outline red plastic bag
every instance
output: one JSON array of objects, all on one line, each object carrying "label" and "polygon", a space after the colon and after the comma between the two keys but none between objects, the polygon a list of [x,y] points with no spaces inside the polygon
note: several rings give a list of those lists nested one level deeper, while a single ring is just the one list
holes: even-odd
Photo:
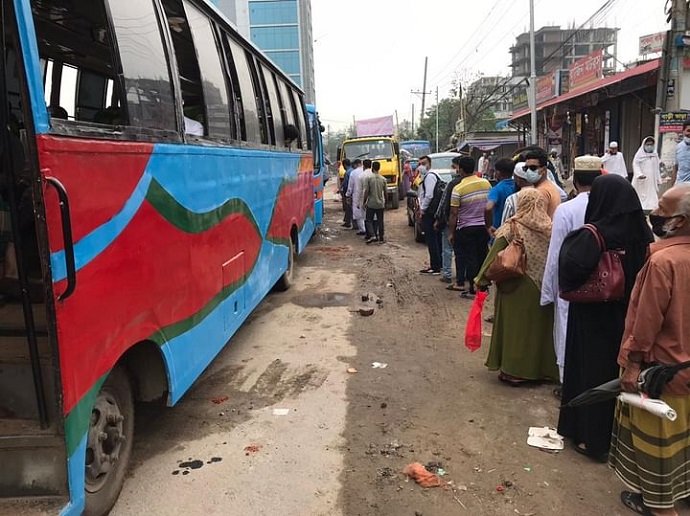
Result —
[{"label": "red plastic bag", "polygon": [[477,291],[475,297],[474,302],[470,310],[465,331],[465,345],[469,350],[473,352],[477,350],[481,347],[482,335],[482,313],[485,302],[488,296],[488,292]]}]

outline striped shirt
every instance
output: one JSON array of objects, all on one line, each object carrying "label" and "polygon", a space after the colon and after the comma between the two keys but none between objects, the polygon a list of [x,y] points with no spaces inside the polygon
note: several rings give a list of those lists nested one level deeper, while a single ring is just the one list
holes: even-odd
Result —
[{"label": "striped shirt", "polygon": [[457,224],[456,229],[462,229],[467,227],[484,226],[484,210],[488,199],[488,195],[492,185],[485,179],[478,178],[475,174],[463,179],[453,190],[451,196],[451,207],[458,208]]}]

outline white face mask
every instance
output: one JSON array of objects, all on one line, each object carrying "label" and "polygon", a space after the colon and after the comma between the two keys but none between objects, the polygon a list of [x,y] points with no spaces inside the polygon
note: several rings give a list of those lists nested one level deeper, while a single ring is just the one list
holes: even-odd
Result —
[{"label": "white face mask", "polygon": [[653,144],[646,144],[644,147],[644,151],[648,153],[653,153],[655,148]]}]

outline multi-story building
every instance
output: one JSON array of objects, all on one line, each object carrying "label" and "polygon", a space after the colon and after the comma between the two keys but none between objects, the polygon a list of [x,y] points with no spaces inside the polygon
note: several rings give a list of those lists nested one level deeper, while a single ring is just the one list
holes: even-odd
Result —
[{"label": "multi-story building", "polygon": [[481,110],[485,109],[493,113],[494,117],[497,121],[508,119],[513,114],[513,97],[518,85],[523,82],[522,78],[514,77],[486,76],[480,78],[471,84],[467,90],[467,96],[470,102],[477,104],[481,104]]},{"label": "multi-story building", "polygon": [[[604,71],[614,71],[617,48],[617,34],[619,29],[615,28],[562,29],[558,26],[546,26],[535,32],[536,74],[539,78],[557,70],[568,70],[572,63],[598,50],[603,50],[604,56]],[[513,77],[526,77],[530,75],[530,33],[523,33],[517,37],[516,42],[510,49],[512,60],[511,67]]]},{"label": "multi-story building", "polygon": [[314,66],[311,0],[211,0],[237,27],[240,33],[252,41],[304,90],[307,102],[315,102]]}]

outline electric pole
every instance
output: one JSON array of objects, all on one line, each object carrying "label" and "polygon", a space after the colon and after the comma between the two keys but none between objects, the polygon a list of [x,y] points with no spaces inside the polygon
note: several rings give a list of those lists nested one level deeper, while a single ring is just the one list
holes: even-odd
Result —
[{"label": "electric pole", "polygon": [[425,102],[427,82],[427,73],[428,61],[428,57],[425,57],[424,74],[423,78],[422,99],[421,111],[420,120],[420,124],[424,117],[425,111]]},{"label": "electric pole", "polygon": [[531,70],[530,81],[530,87],[529,92],[531,108],[531,141],[532,145],[538,145],[537,136],[537,120],[536,89],[537,85],[536,64],[536,59],[534,17],[534,0],[530,0],[530,65]]},{"label": "electric pole", "polygon": [[439,150],[439,104],[438,89],[438,85],[436,88],[436,151],[438,154]]}]

